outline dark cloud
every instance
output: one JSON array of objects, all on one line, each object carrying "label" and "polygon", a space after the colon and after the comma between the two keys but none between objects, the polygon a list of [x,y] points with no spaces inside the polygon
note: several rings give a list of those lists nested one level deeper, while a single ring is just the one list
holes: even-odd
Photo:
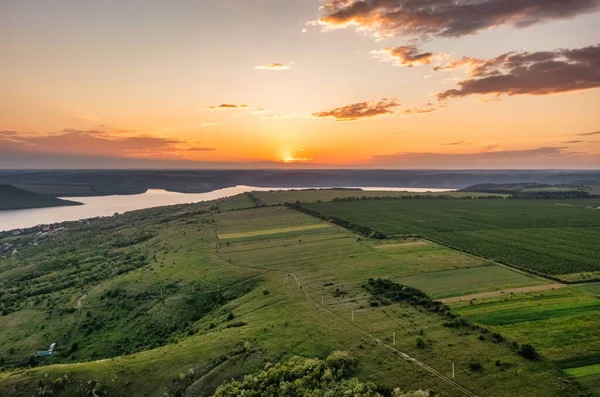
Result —
[{"label": "dark cloud", "polygon": [[394,61],[396,66],[405,66],[410,67],[429,64],[433,61],[434,54],[430,52],[420,52],[416,46],[412,45],[402,46],[394,48],[385,48],[380,51],[374,51],[373,54],[382,61]]},{"label": "dark cloud", "polygon": [[15,136],[19,133],[17,131],[5,130],[4,131],[0,131],[0,136]]},{"label": "dark cloud", "polygon": [[435,69],[440,70],[453,69],[459,67],[466,67],[469,77],[458,83],[459,88],[448,90],[438,93],[438,99],[443,100],[448,98],[492,94],[499,96],[504,94],[509,95],[545,95],[600,87],[600,44],[577,49],[559,49],[551,52],[519,53],[511,52],[486,61],[473,58],[466,58]]},{"label": "dark cloud", "polygon": [[576,134],[579,136],[589,136],[600,135],[600,131],[595,131],[597,132],[584,133]]},{"label": "dark cloud", "polygon": [[[147,156],[167,156],[176,157],[177,152],[186,151],[185,142],[175,139],[141,135],[123,137],[111,135],[101,131],[90,131],[71,129],[65,129],[60,132],[36,134],[24,133],[17,133],[18,139],[13,136],[6,136],[0,135],[0,156],[10,153],[31,153],[76,154],[95,156],[132,157]],[[201,148],[191,148],[190,151],[210,151],[217,149]]]},{"label": "dark cloud", "polygon": [[515,150],[503,150],[469,153],[433,153],[429,152],[415,153],[397,153],[389,155],[380,155],[372,156],[371,165],[394,168],[427,168],[431,169],[446,168],[458,169],[463,168],[480,168],[484,169],[515,168],[596,168],[600,161],[600,155],[588,154],[568,151],[566,146],[560,147],[540,147],[531,149]]},{"label": "dark cloud", "polygon": [[570,141],[566,141],[562,143],[567,144],[573,144],[582,143],[586,141],[576,140],[572,140]]},{"label": "dark cloud", "polygon": [[394,113],[393,109],[400,106],[394,99],[382,99],[381,101],[375,102],[361,102],[334,109],[329,111],[314,113],[313,116],[322,118],[325,117],[331,117],[338,121],[355,121],[361,119],[375,117]]},{"label": "dark cloud", "polygon": [[329,28],[352,26],[362,30],[367,29],[383,36],[387,35],[421,37],[433,36],[444,37],[459,37],[473,34],[481,30],[504,25],[521,28],[551,20],[567,19],[600,9],[600,0],[463,0],[459,1],[439,0],[330,0],[323,8],[324,15],[320,18],[319,23]]}]

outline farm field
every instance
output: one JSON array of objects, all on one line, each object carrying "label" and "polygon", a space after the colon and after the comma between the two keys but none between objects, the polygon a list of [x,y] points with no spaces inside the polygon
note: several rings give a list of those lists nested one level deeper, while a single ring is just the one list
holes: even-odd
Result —
[{"label": "farm field", "polygon": [[[303,236],[286,237],[284,232],[280,239],[270,233],[262,234],[264,241],[241,241],[229,240],[227,244],[220,244],[219,255],[230,264],[279,273],[282,284],[294,283],[290,274],[296,275],[302,287],[317,303],[322,302],[324,307],[343,319],[369,332],[387,344],[393,344],[392,336],[396,331],[396,347],[414,357],[425,361],[443,373],[448,373],[447,356],[457,361],[458,378],[467,375],[469,383],[492,388],[479,392],[483,395],[511,395],[511,382],[522,383],[520,378],[507,376],[512,370],[529,373],[538,371],[516,354],[508,344],[496,344],[470,329],[461,331],[445,327],[439,316],[424,313],[408,305],[375,308],[370,306],[369,299],[362,286],[369,277],[386,277],[402,280],[403,275],[415,275],[432,276],[432,285],[440,291],[449,288],[444,294],[463,294],[473,289],[472,282],[479,280],[488,281],[488,288],[499,288],[507,283],[538,284],[542,281],[426,241],[415,239],[380,241],[363,240],[343,229],[333,226],[320,239],[312,239],[310,230]],[[270,230],[274,224],[281,226],[279,219],[289,219],[296,213],[282,206],[252,210],[252,224],[259,230]],[[465,284],[437,285],[433,275],[447,271],[463,270],[479,270]],[[243,213],[222,213],[217,218],[217,226],[221,223],[232,229],[237,221],[240,229],[246,229],[251,217]],[[485,369],[480,375],[467,369],[470,362],[481,359]],[[414,337],[423,334],[429,347],[423,350],[414,346]],[[495,366],[495,360],[505,363],[511,370]],[[259,213],[265,218],[261,223],[257,218]],[[528,395],[528,390],[521,390],[522,395]],[[490,354],[499,357],[488,358]],[[538,389],[535,393],[545,393]]]},{"label": "farm field", "polygon": [[406,277],[399,278],[399,281],[403,284],[417,288],[425,292],[434,299],[441,299],[459,295],[464,295],[473,294],[496,289],[504,289],[543,284],[547,283],[547,281],[528,275],[512,271],[497,265],[488,265],[484,266],[440,271],[429,273],[424,273]]},{"label": "farm field", "polygon": [[473,302],[458,302],[449,304],[455,311],[477,323],[485,325],[509,338],[522,341],[526,340],[533,344],[544,357],[565,370],[566,375],[575,377],[596,392],[600,392],[600,368],[600,334],[598,330],[600,326],[600,299],[578,287],[570,287],[551,291],[546,291],[484,299]]},{"label": "farm field", "polygon": [[568,200],[558,202],[553,200],[432,200],[373,200],[302,204],[305,208],[319,213],[326,217],[338,217],[389,235],[418,235],[464,251],[534,272],[550,275],[565,281],[587,280],[600,277],[600,264],[596,261],[600,254],[600,245],[596,244],[600,237],[600,211],[588,207],[596,205],[597,200]]},{"label": "farm field", "polygon": [[[283,206],[243,209],[249,202],[238,198],[229,202],[213,202],[138,211],[85,223],[68,224],[52,238],[19,247],[19,253],[0,261],[0,294],[7,313],[0,317],[0,395],[30,396],[48,392],[61,396],[165,396],[209,396],[222,382],[264,368],[265,363],[285,360],[294,355],[325,358],[335,350],[345,350],[358,360],[357,377],[389,389],[401,386],[403,391],[425,389],[450,397],[467,395],[462,387],[478,396],[572,396],[581,393],[577,383],[560,381],[561,372],[552,364],[523,358],[509,341],[500,342],[490,333],[462,322],[448,323],[448,317],[405,302],[375,305],[372,295],[363,286],[372,278],[427,280],[422,289],[436,296],[460,296],[476,290],[493,291],[515,285],[539,285],[543,280],[428,241],[410,237],[381,240],[368,240],[347,230]],[[31,353],[46,348],[50,342],[57,342],[57,354],[40,362]],[[32,242],[37,236],[11,236],[10,242]],[[449,381],[452,361],[456,366],[456,385]],[[398,350],[423,364],[405,359]],[[31,369],[14,368],[30,363]],[[225,203],[234,211],[224,211]]]},{"label": "farm field", "polygon": [[438,196],[440,195],[457,198],[490,196],[490,193],[476,193],[452,191],[444,192],[413,192],[391,191],[374,191],[355,189],[309,189],[307,190],[269,191],[256,191],[252,193],[257,199],[265,205],[277,205],[299,201],[305,203],[312,203],[320,201],[332,201],[336,199],[363,198],[405,197],[418,195],[419,196]]}]

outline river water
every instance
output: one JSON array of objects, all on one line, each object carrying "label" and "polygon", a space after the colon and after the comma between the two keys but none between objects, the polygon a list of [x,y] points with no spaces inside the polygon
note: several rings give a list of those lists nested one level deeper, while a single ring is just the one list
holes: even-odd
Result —
[{"label": "river water", "polygon": [[[121,213],[134,210],[170,205],[194,203],[224,198],[250,191],[287,190],[300,189],[304,188],[278,188],[274,187],[264,188],[240,185],[235,187],[220,189],[205,193],[189,194],[152,189],[142,194],[134,195],[101,196],[91,197],[69,197],[65,199],[81,202],[85,205],[60,207],[0,211],[0,231],[32,227],[37,225],[48,224],[112,215],[117,212]],[[370,187],[364,187],[360,189],[372,191],[376,190],[422,192],[428,191],[435,192],[451,191],[451,189]]]}]

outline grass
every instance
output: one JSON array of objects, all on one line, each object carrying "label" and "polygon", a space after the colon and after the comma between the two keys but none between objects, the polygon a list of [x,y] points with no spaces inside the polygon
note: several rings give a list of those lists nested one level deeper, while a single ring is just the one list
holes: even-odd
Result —
[{"label": "grass", "polygon": [[532,343],[547,358],[563,368],[574,366],[596,364],[594,356],[590,357],[590,353],[600,351],[600,334],[596,331],[600,325],[600,302],[597,298],[574,287],[554,290],[484,299],[473,303],[461,302],[449,305],[457,312],[479,323],[490,326],[507,337],[525,343]]},{"label": "grass", "polygon": [[259,200],[266,205],[277,205],[299,201],[303,203],[313,203],[321,201],[327,202],[337,199],[362,198],[382,198],[386,197],[399,198],[417,195],[422,196],[436,196],[441,195],[458,198],[471,197],[478,197],[491,196],[487,193],[451,192],[412,192],[390,191],[371,191],[356,189],[310,189],[308,190],[270,191],[256,191],[252,193]]},{"label": "grass", "polygon": [[574,377],[581,377],[593,375],[600,375],[600,364],[597,364],[593,365],[581,367],[564,369],[566,370],[563,371],[568,375]]},{"label": "grass", "polygon": [[509,288],[513,288],[541,284],[545,283],[545,281],[495,265],[490,265],[486,266],[474,267],[460,269],[446,270],[436,272],[426,273],[400,278],[399,281],[404,284],[420,289],[425,292],[431,297],[435,299],[439,299]]},{"label": "grass", "polygon": [[[209,395],[223,381],[262,369],[266,362],[280,361],[295,355],[324,358],[334,350],[346,350],[359,359],[358,378],[405,390],[428,389],[449,397],[463,394],[411,362],[379,346],[372,337],[392,346],[392,336],[396,331],[396,348],[449,376],[452,362],[456,363],[456,381],[481,396],[572,396],[579,389],[572,383],[559,380],[559,370],[543,361],[529,361],[519,356],[509,343],[495,343],[490,335],[467,325],[448,328],[443,317],[405,303],[376,307],[370,306],[370,296],[362,287],[369,277],[394,279],[462,270],[476,272],[482,269],[519,274],[431,242],[410,238],[383,242],[367,240],[338,227],[282,206],[218,212],[211,203],[138,211],[85,224],[68,224],[64,233],[39,242],[38,246],[26,245],[30,236],[21,236],[24,245],[17,256],[0,261],[0,295],[11,311],[0,318],[0,356],[8,358],[0,375],[0,395],[32,396],[50,389],[57,396],[91,396],[97,386],[113,396],[196,395]],[[35,368],[13,369],[13,365],[26,360],[33,350],[46,347],[52,341],[58,342],[57,354]],[[440,293],[468,293],[473,287],[468,283],[439,285]],[[239,233],[250,235],[223,242],[216,236]],[[468,364],[478,362],[484,370],[473,372]],[[424,338],[425,348],[415,346],[416,336]],[[70,281],[50,290],[42,289],[62,281]]]},{"label": "grass", "polygon": [[324,224],[319,224],[299,226],[294,226],[282,228],[249,231],[240,233],[235,233],[223,234],[219,235],[219,239],[235,239],[247,237],[252,237],[285,233],[294,232],[303,232],[307,230],[326,228],[330,227],[330,224],[322,223]]},{"label": "grass", "polygon": [[600,247],[596,242],[600,237],[600,212],[587,208],[595,200],[575,200],[560,202],[548,200],[386,200],[304,204],[306,208],[328,216],[334,216],[371,228],[389,235],[418,235],[473,254],[499,261],[527,270],[556,276],[569,281],[600,277],[600,267],[596,259],[600,254]]}]

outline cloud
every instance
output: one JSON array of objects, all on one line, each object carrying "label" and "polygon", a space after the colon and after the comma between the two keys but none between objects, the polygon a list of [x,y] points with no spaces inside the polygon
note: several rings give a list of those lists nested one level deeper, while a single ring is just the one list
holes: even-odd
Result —
[{"label": "cloud", "polygon": [[3,137],[10,136],[15,136],[19,133],[17,131],[3,130],[5,131],[0,131],[0,137],[5,136]]},{"label": "cloud", "polygon": [[197,147],[194,147],[190,148],[184,149],[184,151],[197,152],[206,152],[215,151],[218,149],[213,148]]},{"label": "cloud", "polygon": [[570,141],[566,141],[562,143],[567,144],[573,144],[582,143],[586,141],[576,140],[572,140]]},{"label": "cloud", "polygon": [[[112,135],[106,132],[93,130],[88,131],[72,129],[65,129],[59,132],[31,134],[18,132],[15,136],[6,136],[0,135],[0,157],[6,154],[25,153],[72,154],[95,156],[126,157],[142,157],[146,156],[153,157],[171,158],[176,157],[178,152],[186,151],[185,142],[176,139],[142,135],[124,137]],[[189,151],[210,151],[216,149],[202,148],[193,148]]]},{"label": "cloud", "polygon": [[278,71],[285,70],[289,70],[290,66],[282,63],[270,63],[272,64],[264,65],[260,65],[255,67],[255,69],[260,70],[273,70]]},{"label": "cloud", "polygon": [[225,104],[220,104],[222,105],[213,106],[209,106],[205,109],[210,110],[222,110],[233,109],[237,109],[246,105]]},{"label": "cloud", "polygon": [[584,133],[576,134],[579,136],[589,136],[600,135],[600,131],[595,131],[597,132]]},{"label": "cloud", "polygon": [[430,113],[436,111],[437,109],[433,107],[424,107],[418,108],[414,107],[405,110],[401,112],[401,114],[406,116],[413,115],[417,115]]},{"label": "cloud", "polygon": [[559,49],[554,51],[538,52],[510,52],[488,60],[483,60],[472,58],[465,58],[435,69],[442,70],[450,70],[459,67],[465,67],[469,78],[463,80],[458,83],[459,88],[447,90],[436,94],[439,100],[464,96],[493,94],[497,96],[504,95],[545,95],[596,88],[600,87],[600,44],[576,49]]},{"label": "cloud", "polygon": [[245,110],[249,110],[253,109],[250,105],[244,104],[239,104],[223,103],[225,104],[207,106],[207,107],[200,109],[195,110],[198,111],[210,111],[231,110],[238,110],[240,109]]},{"label": "cloud", "polygon": [[331,117],[335,119],[335,121],[355,121],[361,119],[393,114],[395,112],[392,110],[400,106],[394,99],[382,99],[381,101],[375,102],[362,102],[353,104],[323,112],[313,113],[313,116],[321,118],[327,117]]},{"label": "cloud", "polygon": [[569,19],[582,14],[593,12],[600,9],[600,2],[596,0],[463,0],[459,1],[441,0],[331,0],[321,8],[324,14],[317,22],[326,29],[353,27],[360,32],[369,32],[379,36],[398,36],[423,38],[430,37],[450,37],[455,38],[473,34],[491,28],[504,25],[521,28],[553,20]]},{"label": "cloud", "polygon": [[102,135],[106,133],[104,131],[96,130],[82,130],[70,128],[66,128],[61,131],[63,133],[86,134],[95,134]]},{"label": "cloud", "polygon": [[372,51],[373,56],[383,62],[394,61],[394,66],[405,66],[410,67],[430,64],[434,58],[434,54],[430,52],[420,52],[415,45],[408,45],[394,48],[385,48],[382,50],[376,51]]},{"label": "cloud", "polygon": [[370,163],[374,166],[378,166],[394,168],[425,168],[432,169],[447,168],[451,169],[472,168],[490,169],[511,168],[596,168],[600,160],[600,155],[567,151],[567,147],[540,147],[531,149],[513,150],[501,150],[485,152],[465,153],[400,152],[389,155],[376,155],[371,157]]},{"label": "cloud", "polygon": [[468,144],[467,142],[463,141],[455,141],[457,142],[452,142],[444,143],[441,145],[450,146],[455,146]]}]

